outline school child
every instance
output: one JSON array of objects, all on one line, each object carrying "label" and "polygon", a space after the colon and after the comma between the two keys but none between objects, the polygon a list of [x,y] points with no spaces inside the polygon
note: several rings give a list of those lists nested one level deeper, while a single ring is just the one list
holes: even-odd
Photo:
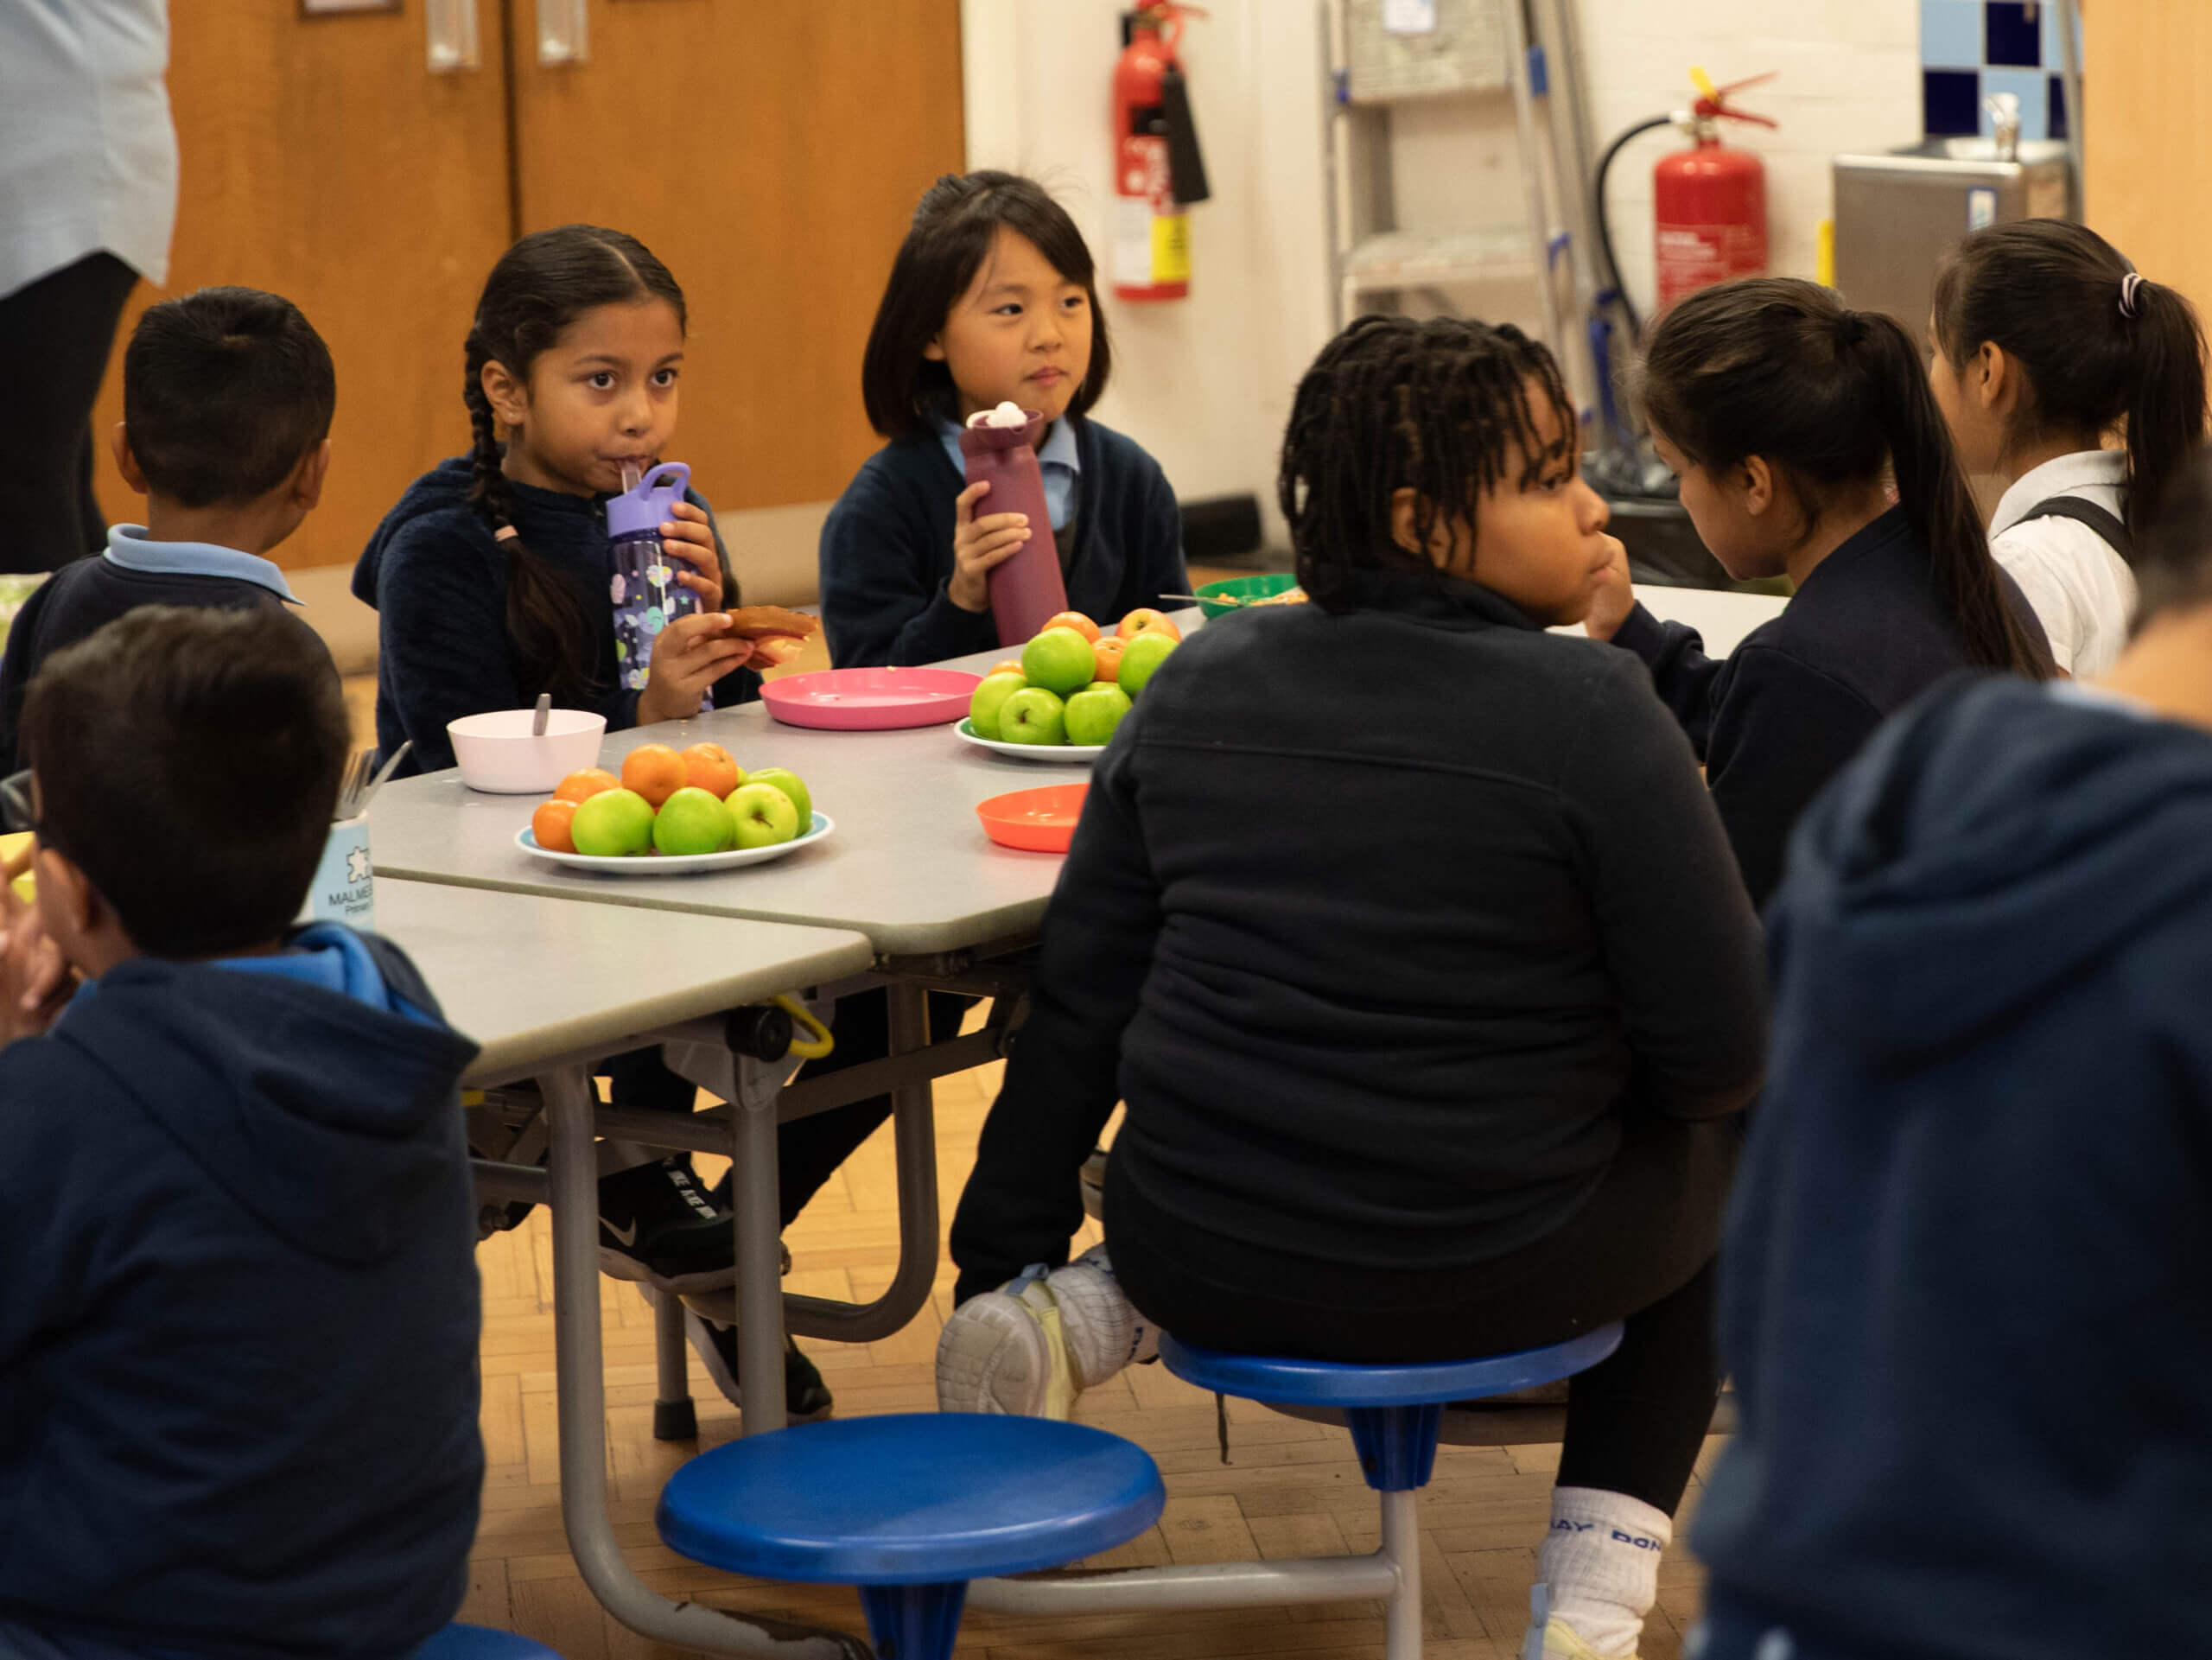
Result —
[{"label": "school child", "polygon": [[46,658],[141,604],[276,608],[295,599],[280,569],[266,557],[316,506],[327,471],[335,391],[333,364],[323,341],[295,305],[276,295],[236,287],[207,289],[149,308],[137,323],[124,358],[124,417],[111,442],[124,480],[147,498],[147,524],[111,526],[105,554],[65,565],[30,595],[12,626],[0,665],[0,777],[16,769],[17,730],[27,687]]},{"label": "school child", "polygon": [[1712,1571],[1707,1659],[2041,1660],[2205,1652],[2211,1624],[2212,1288],[2203,1271],[2212,1237],[2212,454],[2183,467],[2137,541],[2141,609],[2135,639],[2098,687],[2032,687],[1998,676],[1955,681],[1881,733],[1808,815],[1768,919],[1777,983],[1774,1069],[1749,1148],[1724,1261],[1724,1343],[1745,1413],[1700,1507],[1694,1542]]},{"label": "school child", "polygon": [[[27,771],[0,784],[7,828],[35,830],[36,910],[0,897],[0,1108],[8,1139],[0,1191],[0,1653],[47,1657],[407,1654],[449,1620],[463,1599],[484,1462],[478,1426],[475,1210],[456,1087],[476,1048],[442,1023],[435,1000],[397,947],[336,925],[293,925],[327,840],[350,733],[339,679],[319,640],[275,607],[239,611],[143,607],[50,658],[29,690],[22,726]],[[82,980],[58,987],[39,964],[58,953]]]},{"label": "school child", "polygon": [[[2006,486],[1990,523],[1993,550],[2035,608],[2060,671],[2098,676],[2120,656],[2133,605],[2133,542],[2148,508],[2206,429],[2204,343],[2194,308],[2178,291],[2143,279],[2115,249],[2085,226],[2052,219],[1990,226],[1967,237],[1938,271],[1931,325],[1930,384],[1968,473],[1998,474]],[[2107,434],[2123,434],[2125,448],[2102,448]]]},{"label": "school child", "polygon": [[[1716,1399],[1712,1266],[1742,1110],[1762,1073],[1764,995],[1757,926],[1686,741],[1628,657],[1543,631],[1584,616],[1616,551],[1602,501],[1577,474],[1574,410],[1549,353],[1510,327],[1368,316],[1327,346],[1299,388],[1281,457],[1281,499],[1311,604],[1236,614],[1190,638],[1160,669],[1101,761],[1045,926],[1032,999],[950,1234],[959,1305],[939,1340],[942,1408],[1065,1415],[1072,1395],[1148,1351],[1160,1328],[1205,1346],[1350,1362],[1443,1360],[1549,1343],[1624,1317],[1620,1350],[1574,1382],[1552,1524],[1541,1544],[1535,1656],[1630,1655],[1656,1592],[1656,1568]],[[1104,1250],[1064,1268],[1085,1156],[1121,1097],[1128,1114],[1107,1171]]]},{"label": "school child", "polygon": [[1708,659],[1694,629],[1658,620],[1632,600],[1624,558],[1587,620],[1588,631],[1641,657],[1697,750],[1754,904],[1763,905],[1778,880],[1789,831],[1803,807],[1882,721],[1945,674],[1972,665],[2047,675],[2050,658],[2031,611],[1995,563],[1918,355],[1903,328],[1883,315],[1847,310],[1827,288],[1792,279],[1753,279],[1712,287],[1680,301],[1657,326],[1643,369],[1642,403],[1660,456],[1681,480],[1681,500],[1707,550],[1737,579],[1789,576],[1796,590],[1783,615],[1751,632],[1726,660]]},{"label": "school child", "polygon": [[992,512],[986,485],[966,486],[958,433],[968,416],[1008,400],[1047,417],[1038,454],[1070,606],[1107,623],[1187,588],[1176,498],[1157,462],[1133,441],[1088,417],[1107,386],[1112,353],[1089,249],[1068,213],[1035,181],[997,171],[940,178],[924,195],[893,267],[862,359],[862,391],[870,424],[889,442],[861,467],[826,520],[820,544],[820,596],[830,651],[838,666],[919,665],[997,647],[987,576],[1035,533],[1018,513]]},{"label": "school child", "polygon": [[[402,772],[452,766],[446,723],[467,714],[527,706],[546,690],[562,705],[603,712],[611,731],[695,715],[706,696],[722,708],[758,696],[750,646],[721,611],[738,596],[705,500],[692,494],[660,528],[669,551],[689,566],[677,578],[701,596],[703,610],[672,621],[657,636],[643,690],[625,689],[619,677],[604,499],[623,487],[623,463],[650,469],[674,435],[687,320],[683,293],[666,268],[634,237],[575,224],[522,238],[496,264],[481,295],[466,346],[464,397],[474,438],[469,455],[448,460],[415,482],[377,531],[354,572],[353,592],[381,614],[377,728],[382,749],[414,745]],[[728,1210],[705,1195],[686,1155],[630,1163],[601,1178],[601,1266],[669,1295],[731,1282],[734,1238]],[[789,1218],[878,1122],[855,1108],[819,1116],[783,1143],[782,1189]],[[697,1091],[665,1066],[656,1049],[617,1058],[609,1066],[617,1105],[690,1111]],[[691,1316],[690,1333],[718,1384],[734,1392],[734,1332]],[[791,1413],[821,1416],[830,1396],[796,1345],[787,1352]]]}]

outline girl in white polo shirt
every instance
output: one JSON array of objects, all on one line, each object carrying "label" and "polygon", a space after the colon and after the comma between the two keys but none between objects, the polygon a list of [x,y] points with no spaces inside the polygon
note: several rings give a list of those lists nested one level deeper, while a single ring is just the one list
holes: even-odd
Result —
[{"label": "girl in white polo shirt", "polygon": [[2085,678],[2102,673],[2120,653],[2135,605],[2133,538],[2160,492],[2207,426],[2203,341],[2195,309],[2177,290],[2142,278],[2120,252],[2083,225],[2033,219],[1989,227],[1966,237],[1939,270],[1931,317],[1931,384],[1969,473],[1999,474],[2007,485],[1990,524],[1993,551],[2036,609],[2059,670]]}]

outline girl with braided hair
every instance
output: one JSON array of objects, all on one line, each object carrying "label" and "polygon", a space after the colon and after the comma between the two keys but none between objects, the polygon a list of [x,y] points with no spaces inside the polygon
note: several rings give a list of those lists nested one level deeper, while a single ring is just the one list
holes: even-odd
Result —
[{"label": "girl with braided hair", "polygon": [[[645,687],[626,690],[618,676],[605,499],[623,487],[622,466],[653,467],[675,431],[687,318],[683,293],[664,265],[637,239],[617,231],[575,224],[522,238],[488,277],[467,340],[463,393],[474,438],[470,454],[445,461],[411,486],[374,535],[354,574],[353,592],[381,614],[377,728],[385,752],[409,740],[413,771],[453,765],[446,723],[466,714],[526,706],[549,690],[561,705],[602,712],[611,731],[696,714],[705,696],[719,708],[756,698],[760,682],[723,607],[737,602],[736,585],[704,499],[691,494],[659,528],[665,548],[687,566],[677,579],[701,596],[702,611],[671,621],[656,638]],[[696,1180],[688,1155],[639,1161],[602,1175],[601,1260],[607,1271],[673,1295],[732,1282],[734,1234],[728,1209]],[[787,1222],[885,1114],[879,1103],[868,1101],[804,1121],[780,1141],[780,1185]],[[650,1050],[618,1057],[607,1065],[616,1105],[689,1112],[697,1092]],[[831,1399],[812,1364],[794,1346],[787,1351],[786,1405],[795,1420],[823,1415]],[[691,1339],[718,1384],[734,1399],[734,1332],[688,1316]],[[841,1042],[837,1059],[851,1065],[867,1045]]]},{"label": "girl with braided hair", "polygon": [[1751,632],[1726,660],[1708,659],[1694,629],[1656,619],[1635,601],[1624,557],[1587,618],[1588,631],[1641,657],[1698,753],[1754,903],[1763,906],[1780,878],[1789,834],[1801,811],[1885,718],[1949,672],[1975,665],[2046,678],[2052,665],[2042,629],[2020,590],[1996,563],[1917,348],[1894,319],[1847,308],[1831,289],[1797,279],[1751,279],[1707,289],[1681,300],[1657,325],[1642,370],[1641,400],[1659,455],[1681,480],[1681,501],[1709,551],[1737,579],[1790,577],[1796,591],[1783,615]]},{"label": "girl with braided hair", "polygon": [[[1231,614],[1192,636],[1160,668],[1100,761],[1043,932],[1032,999],[950,1233],[959,1305],[939,1339],[938,1386],[944,1409],[1065,1415],[1075,1393],[1144,1355],[1160,1328],[1211,1348],[1356,1363],[1439,1361],[1550,1343],[1620,1319],[1626,1334],[1611,1358],[1575,1378],[1528,1656],[1630,1655],[1656,1594],[1656,1567],[1716,1400],[1712,1266],[1742,1109],[1763,1068],[1763,985],[1757,926],[1686,741],[1629,656],[1545,630],[1582,619],[1616,552],[1603,503],[1578,475],[1575,417],[1550,354],[1510,326],[1368,316],[1329,344],[1299,387],[1282,450],[1280,493],[1311,604]],[[1078,1173],[1119,1099],[1128,1109],[1107,1172],[1104,1248],[1063,1267],[1082,1215]]]}]

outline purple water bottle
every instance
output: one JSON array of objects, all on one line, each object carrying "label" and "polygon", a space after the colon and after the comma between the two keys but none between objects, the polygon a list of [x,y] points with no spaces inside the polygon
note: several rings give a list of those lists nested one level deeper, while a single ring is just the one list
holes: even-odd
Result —
[{"label": "purple water bottle", "polygon": [[988,593],[1001,646],[1026,645],[1051,617],[1067,609],[1067,601],[1040,470],[1032,442],[1042,417],[1039,411],[1026,411],[1009,402],[976,414],[962,429],[961,445],[969,484],[988,480],[991,487],[973,510],[978,516],[1016,512],[1027,515],[1030,540],[988,574]]},{"label": "purple water bottle", "polygon": [[646,683],[654,641],[669,622],[702,609],[698,595],[676,580],[686,562],[667,558],[658,526],[671,518],[674,505],[684,499],[690,473],[686,464],[664,461],[632,483],[625,467],[626,492],[607,500],[605,515],[611,540],[611,581],[620,682],[626,690],[642,690]]}]

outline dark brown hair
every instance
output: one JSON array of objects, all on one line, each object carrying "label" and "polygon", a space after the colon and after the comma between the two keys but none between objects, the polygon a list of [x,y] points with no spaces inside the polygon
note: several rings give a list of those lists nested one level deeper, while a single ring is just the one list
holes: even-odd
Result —
[{"label": "dark brown hair", "polygon": [[1103,396],[1110,374],[1111,353],[1106,316],[1099,307],[1093,258],[1074,221],[1039,183],[1018,175],[987,170],[940,177],[923,195],[893,263],[862,357],[862,393],[868,418],[874,430],[890,439],[929,436],[939,420],[958,418],[957,399],[946,365],[923,356],[982,266],[1001,226],[1028,239],[1061,277],[1087,290],[1092,324],[1089,372],[1068,404],[1068,414],[1082,416]]},{"label": "dark brown hair", "polygon": [[2136,575],[2140,592],[2134,625],[2138,631],[2165,612],[2212,604],[2212,445],[2201,445],[2176,468],[2137,542]]},{"label": "dark brown hair", "polygon": [[276,940],[301,908],[325,847],[351,738],[340,682],[326,646],[305,624],[272,604],[241,611],[142,607],[46,659],[28,690],[21,726],[23,758],[36,774],[41,821],[51,829],[54,847],[84,872],[139,950],[156,957],[199,958]]},{"label": "dark brown hair", "polygon": [[[519,382],[527,382],[532,363],[584,314],[601,306],[661,300],[673,307],[680,328],[689,327],[685,297],[672,276],[641,242],[620,232],[582,225],[569,225],[523,237],[500,258],[485,284],[466,344],[464,396],[473,428],[471,501],[496,532],[513,527],[517,493],[505,476],[493,412],[480,384],[484,366],[495,360]],[[516,535],[500,538],[507,560],[506,631],[524,697],[550,690],[566,702],[588,697],[596,633],[573,588]],[[726,603],[736,603],[736,592],[725,569]]]},{"label": "dark brown hair", "polygon": [[1921,355],[1902,326],[1885,315],[1847,309],[1830,289],[1798,279],[1760,278],[1719,284],[1686,296],[1664,315],[1651,338],[1640,376],[1641,403],[1649,424],[1693,463],[1715,472],[1758,455],[1782,472],[1809,516],[1817,518],[1827,497],[1842,487],[1871,485],[1893,472],[1900,502],[1928,563],[1929,581],[1971,663],[2045,678],[2051,671],[2048,651],[2012,612],[1945,422],[1930,393]]},{"label": "dark brown hair", "polygon": [[2009,437],[2022,441],[2069,432],[2101,435],[2125,423],[2129,480],[2126,518],[2132,531],[2147,524],[2160,493],[2206,431],[2207,402],[2203,338],[2196,311],[2178,290],[2138,277],[2120,251],[2083,225],[2056,219],[2031,219],[1986,227],[1963,239],[1939,266],[1933,303],[1934,347],[1961,372],[1986,341],[1997,345],[2024,370],[2030,395]]},{"label": "dark brown hair", "polygon": [[151,492],[190,508],[251,502],[276,489],[328,435],[334,410],[335,387],[333,361],[323,340],[295,305],[281,296],[245,287],[216,287],[153,305],[140,318],[124,355],[124,429],[133,455]]},{"label": "dark brown hair", "polygon": [[[1573,405],[1550,352],[1511,325],[1491,326],[1465,319],[1367,315],[1354,321],[1325,347],[1298,386],[1282,448],[1277,498],[1291,531],[1300,582],[1313,602],[1333,613],[1350,609],[1357,571],[1399,569],[1443,578],[1432,563],[1399,545],[1393,536],[1392,496],[1401,487],[1416,492],[1416,537],[1425,545],[1433,526],[1456,505],[1471,518],[1474,499],[1502,481],[1516,450],[1524,486],[1548,462],[1571,455],[1577,428]],[[1548,449],[1539,439],[1531,407],[1530,381],[1559,417],[1563,438]]]}]

